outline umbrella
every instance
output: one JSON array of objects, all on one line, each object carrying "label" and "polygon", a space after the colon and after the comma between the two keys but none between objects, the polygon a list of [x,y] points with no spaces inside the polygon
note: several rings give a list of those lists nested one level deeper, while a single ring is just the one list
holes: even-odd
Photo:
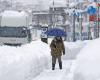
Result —
[{"label": "umbrella", "polygon": [[67,36],[65,31],[61,29],[57,28],[54,28],[50,29],[44,33],[47,34],[49,36]]}]

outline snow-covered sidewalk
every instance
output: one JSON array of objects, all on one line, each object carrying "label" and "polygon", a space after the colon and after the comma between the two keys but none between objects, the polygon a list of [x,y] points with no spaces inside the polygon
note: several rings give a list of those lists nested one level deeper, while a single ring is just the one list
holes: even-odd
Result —
[{"label": "snow-covered sidewalk", "polygon": [[39,74],[41,75],[39,75],[33,79],[31,80],[72,80],[72,76],[74,76],[70,73],[72,73],[72,66],[75,61],[76,57],[82,48],[86,45],[87,41],[86,42],[78,41],[74,43],[72,42],[65,42],[65,45],[66,55],[62,56],[63,60],[62,59],[63,63],[63,68],[61,71],[59,68],[58,62],[57,62],[55,70],[50,69],[53,67],[51,67],[51,63],[49,64],[49,68],[44,70],[44,71]]},{"label": "snow-covered sidewalk", "polygon": [[64,60],[63,63],[63,68],[64,69],[60,70],[57,62],[55,70],[51,70],[51,66],[49,69],[45,69],[41,74],[34,79],[32,80],[64,80],[65,79],[65,75],[66,77],[67,75],[70,71],[70,70],[73,60]]}]

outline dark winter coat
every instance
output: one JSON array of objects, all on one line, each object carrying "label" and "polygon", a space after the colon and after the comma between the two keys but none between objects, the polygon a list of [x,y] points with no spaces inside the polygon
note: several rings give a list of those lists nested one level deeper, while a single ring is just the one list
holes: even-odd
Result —
[{"label": "dark winter coat", "polygon": [[53,40],[50,45],[51,51],[51,55],[55,57],[57,57],[61,56],[64,51],[65,54],[65,48],[62,40],[60,41],[55,41]]}]

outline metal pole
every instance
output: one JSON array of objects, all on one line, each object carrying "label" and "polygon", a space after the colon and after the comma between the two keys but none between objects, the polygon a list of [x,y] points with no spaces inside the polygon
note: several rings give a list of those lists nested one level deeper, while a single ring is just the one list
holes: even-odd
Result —
[{"label": "metal pole", "polygon": [[91,36],[90,27],[90,22],[89,20],[88,32],[88,40],[90,40],[90,34]]},{"label": "metal pole", "polygon": [[99,5],[98,8],[98,36],[97,36],[99,39]]},{"label": "metal pole", "polygon": [[99,9],[98,2],[96,0],[97,7],[96,20],[95,19],[96,23],[96,38],[99,38],[99,19],[98,21],[99,17]]},{"label": "metal pole", "polygon": [[94,20],[94,24],[95,24],[93,28],[94,28],[94,37],[97,38],[97,27],[98,29],[97,24],[97,13],[93,16],[95,16]]},{"label": "metal pole", "polygon": [[82,13],[80,13],[81,18],[80,21],[80,29],[81,39],[82,41]]},{"label": "metal pole", "polygon": [[[95,20],[96,28],[96,38],[98,38],[98,24],[97,26],[98,20],[98,11],[96,11],[96,16]],[[97,5],[97,2],[96,3]]]},{"label": "metal pole", "polygon": [[75,41],[75,25],[76,15],[73,15],[73,41]]}]

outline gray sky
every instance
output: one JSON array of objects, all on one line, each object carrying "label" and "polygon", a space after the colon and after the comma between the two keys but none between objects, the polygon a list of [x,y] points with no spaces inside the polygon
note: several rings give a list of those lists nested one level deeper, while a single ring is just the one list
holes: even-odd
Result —
[{"label": "gray sky", "polygon": [[[27,4],[39,4],[37,3],[41,2],[45,4],[48,4],[53,1],[53,0],[8,0],[10,1],[14,1],[12,2],[16,1],[21,2]],[[73,2],[74,1],[85,1],[83,0],[69,0]],[[57,1],[62,1],[66,2],[66,0],[54,0],[56,2]],[[94,0],[90,0],[88,1],[92,1]]]}]

